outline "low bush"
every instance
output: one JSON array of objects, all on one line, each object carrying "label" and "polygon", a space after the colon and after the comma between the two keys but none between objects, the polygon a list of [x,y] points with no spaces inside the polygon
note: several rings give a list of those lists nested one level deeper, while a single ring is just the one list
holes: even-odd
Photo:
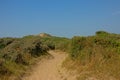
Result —
[{"label": "low bush", "polygon": [[42,42],[47,45],[49,49],[60,50],[64,51],[68,51],[70,46],[70,39],[62,37],[58,37],[52,36],[53,37],[48,37],[42,38]]},{"label": "low bush", "polygon": [[[32,60],[35,58],[40,57],[38,56],[45,55],[47,53],[47,49],[48,50],[46,45],[45,45],[41,42],[41,38],[37,36],[25,36],[25,37],[17,39],[15,38],[1,38],[0,41],[0,49],[1,47],[0,54],[0,80],[2,79],[3,80],[8,80],[11,75],[16,75],[17,77],[24,73],[24,70],[27,68],[25,67],[30,65]],[[11,80],[13,80],[12,78]]]},{"label": "low bush", "polygon": [[[83,75],[81,75],[79,76],[79,80],[83,80],[82,77],[81,76],[89,75],[84,79],[85,80],[89,77],[93,77],[92,76],[99,78],[97,77],[102,78],[99,80],[105,80],[109,79],[109,77],[114,77],[112,78],[120,79],[119,75],[120,73],[120,61],[119,63],[120,59],[120,36],[116,34],[110,34],[112,33],[98,31],[95,36],[91,36],[85,37],[76,36],[72,38],[71,44],[70,59],[74,62],[71,64],[67,64],[70,61],[66,62],[66,65],[70,65],[66,67],[72,66],[71,67],[73,68],[71,69],[77,69],[78,73],[83,74],[81,73],[87,72],[89,72]],[[105,77],[106,75],[107,77]]]},{"label": "low bush", "polygon": [[0,38],[0,49],[1,49],[12,43],[15,39],[16,38]]}]

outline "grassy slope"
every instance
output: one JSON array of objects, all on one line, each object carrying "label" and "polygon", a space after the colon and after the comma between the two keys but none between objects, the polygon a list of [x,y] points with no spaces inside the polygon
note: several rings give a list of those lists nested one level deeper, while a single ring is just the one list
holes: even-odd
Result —
[{"label": "grassy slope", "polygon": [[14,76],[18,78],[19,78],[24,74],[27,69],[31,64],[35,63],[35,59],[39,58],[41,56],[46,54],[49,49],[57,49],[65,51],[69,50],[68,49],[67,46],[68,48],[69,42],[70,40],[66,38],[58,37],[47,35],[45,33],[45,36],[38,36],[40,35],[35,36],[31,35],[27,36],[25,36],[22,38],[1,38],[0,41],[0,80],[13,80],[13,78]]},{"label": "grassy slope", "polygon": [[120,35],[116,34],[112,34],[102,31],[98,31],[95,36],[83,37],[81,37],[77,36],[72,38],[71,45],[71,50],[69,58],[65,61],[65,65],[68,69],[75,70],[76,70],[78,75],[79,75],[77,79],[80,80],[85,80],[91,77],[95,78],[99,80],[106,80],[115,79],[119,80],[120,78],[119,74],[120,74],[120,42]]},{"label": "grassy slope", "polygon": [[18,77],[22,76],[20,75],[26,72],[24,71],[26,70],[28,66],[32,64],[34,59],[40,57],[38,56],[45,55],[47,52],[47,48],[41,41],[40,37],[31,36],[27,36],[25,37],[17,39],[19,38],[1,38],[0,41],[0,80],[13,80],[13,76]]},{"label": "grassy slope", "polygon": [[97,80],[97,78],[101,80],[109,80],[109,78],[115,78],[119,80],[120,78],[119,76],[120,72],[120,48],[120,35],[116,34],[113,34],[102,31],[98,31],[95,36],[84,37],[76,36],[71,39],[61,37],[49,36],[42,37],[38,36],[31,36],[33,35],[22,37],[24,38],[1,38],[0,41],[0,78],[3,80],[10,80],[11,75],[13,75],[19,77],[20,77],[21,73],[22,75],[26,69],[33,61],[34,64],[34,59],[39,58],[39,56],[44,55],[46,54],[47,50],[52,49],[58,49],[64,51],[69,52],[69,58],[64,62],[65,64],[64,65],[67,69],[72,70],[76,70],[78,75],[78,80],[85,80],[89,77],[95,77]]}]

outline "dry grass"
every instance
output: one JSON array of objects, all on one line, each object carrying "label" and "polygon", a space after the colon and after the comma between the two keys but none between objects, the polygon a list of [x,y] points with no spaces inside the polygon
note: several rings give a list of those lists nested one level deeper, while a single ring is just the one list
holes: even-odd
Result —
[{"label": "dry grass", "polygon": [[120,36],[116,35],[118,34],[113,34],[102,32],[98,32],[96,36],[86,37],[75,37],[72,39],[71,46],[71,50],[70,57],[67,59],[66,60],[64,64],[65,67],[70,70],[75,70],[77,75],[78,73],[79,75],[77,79],[80,80],[91,80],[89,79],[96,80],[119,80],[120,78],[119,74],[120,74],[120,56],[120,48],[119,50],[120,44]]}]

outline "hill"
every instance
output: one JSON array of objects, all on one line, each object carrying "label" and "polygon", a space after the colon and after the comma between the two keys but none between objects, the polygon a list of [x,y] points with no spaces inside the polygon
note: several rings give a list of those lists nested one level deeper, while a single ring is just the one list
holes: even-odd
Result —
[{"label": "hill", "polygon": [[0,38],[0,80],[6,80],[10,79],[8,80],[20,79],[23,75],[24,73],[25,75],[26,71],[29,67],[30,66],[35,63],[36,63],[36,59],[40,59],[38,58],[42,56],[47,56],[49,55],[47,51],[56,49],[65,50],[65,47],[62,45],[66,45],[68,44],[62,41],[70,41],[66,38],[56,37],[54,37],[48,34],[44,33],[43,33],[41,34],[39,35],[41,36],[37,36],[31,35],[25,36],[22,38]]},{"label": "hill", "polygon": [[120,35],[118,34],[109,33],[104,31],[100,31],[96,32],[96,35],[92,36],[85,37],[77,36],[73,37],[71,41],[71,47],[69,57],[65,62],[65,64],[64,64],[67,69],[75,71],[78,75],[77,80],[119,80],[120,78],[119,74],[120,74],[120,56]]},{"label": "hill", "polygon": [[71,39],[70,39],[64,37],[60,37],[52,36],[48,34],[44,33],[42,33],[36,36],[32,35],[25,36],[21,38],[0,38],[0,80],[10,80],[19,79],[22,77],[32,64],[37,63],[36,60],[43,56],[46,56],[51,55],[47,52],[50,50],[58,50],[63,51],[68,53],[68,58],[64,61],[62,66],[68,70],[68,71],[75,72],[76,76],[76,80],[92,80],[90,79],[99,80],[119,80],[120,78],[119,74],[120,74],[120,49],[120,34],[116,34],[103,31],[97,31],[95,35],[91,36],[75,36]]}]

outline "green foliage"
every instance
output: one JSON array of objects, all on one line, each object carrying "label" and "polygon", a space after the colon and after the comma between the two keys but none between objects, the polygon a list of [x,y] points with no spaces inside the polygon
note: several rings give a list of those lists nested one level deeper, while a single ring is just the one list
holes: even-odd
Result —
[{"label": "green foliage", "polygon": [[104,31],[98,31],[97,30],[96,35],[101,36],[103,36],[104,37],[109,35],[109,33]]},{"label": "green foliage", "polygon": [[8,80],[8,78],[12,75],[20,76],[20,74],[24,72],[25,66],[29,66],[31,62],[33,59],[38,57],[42,55],[45,55],[47,52],[47,46],[46,46],[41,42],[41,38],[37,36],[25,36],[25,37],[17,39],[15,38],[1,38],[0,41],[1,50],[0,51],[0,79],[4,80]]},{"label": "green foliage", "polygon": [[[68,52],[70,52],[69,56],[69,60],[64,64],[68,66],[68,67],[72,67],[72,69],[75,69],[79,72],[77,73],[88,72],[86,71],[90,72],[83,75],[82,76],[84,77],[79,76],[78,79],[86,79],[89,75],[89,77],[95,75],[97,76],[95,77],[101,77],[101,80],[108,80],[108,78],[104,78],[104,76],[108,76],[107,77],[111,76],[117,79],[120,79],[119,75],[120,73],[120,49],[120,35],[106,32],[104,31],[97,31],[95,36],[91,36],[85,37],[76,36],[71,39],[66,38],[62,37],[58,37],[52,36],[48,34],[44,33],[45,34],[35,35],[37,36],[31,35],[25,36],[22,38],[0,38],[0,79],[4,80],[8,80],[11,75],[18,76],[25,72],[26,66],[29,66],[34,58],[38,58],[38,57],[46,54],[48,50],[60,50]],[[69,65],[69,62],[73,62],[71,63]]]},{"label": "green foliage", "polygon": [[70,40],[66,38],[50,36],[49,34],[42,34],[39,36],[38,34],[37,36],[31,35],[25,36],[22,38],[1,38],[0,41],[0,79],[5,80],[13,80],[9,77],[13,75],[18,77],[22,74],[23,74],[26,68],[27,65],[28,67],[31,63],[31,62],[34,58],[38,58],[39,56],[46,55],[48,50],[53,50],[57,49],[65,51],[67,51]]},{"label": "green foliage", "polygon": [[82,59],[84,55],[87,55],[82,52],[89,52],[88,55],[90,55],[92,51],[91,48],[93,47],[94,43],[94,42],[91,37],[85,38],[87,37],[82,37],[76,36],[72,38],[71,47],[70,55],[72,59],[77,59],[75,58],[82,57]]},{"label": "green foliage", "polygon": [[33,37],[27,38],[23,38],[22,42],[24,42],[22,46],[22,48],[24,52],[25,53],[29,53],[33,56],[36,57],[34,56],[38,56],[42,55],[42,54],[47,52],[47,46],[45,46],[42,42],[40,37],[35,36]]},{"label": "green foliage", "polygon": [[61,37],[56,37],[52,36],[54,37],[46,37],[41,39],[43,43],[47,45],[49,49],[58,49],[64,51],[68,51],[70,49],[68,49],[70,46],[70,39]]},{"label": "green foliage", "polygon": [[13,42],[15,39],[16,38],[1,38],[0,41],[0,49],[2,49]]},{"label": "green foliage", "polygon": [[[94,73],[90,74],[92,73],[88,74],[84,74],[87,75],[98,75],[102,77],[108,76],[108,77],[112,75],[112,77],[117,78],[115,79],[120,79],[120,77],[118,76],[120,72],[120,67],[119,69],[120,63],[120,36],[116,34],[112,34],[102,31],[98,31],[95,36],[83,37],[76,36],[72,38],[71,45],[70,57],[74,62],[72,64],[74,63],[74,65],[72,65],[76,70],[77,68],[79,72],[80,70],[80,74],[82,69],[82,71],[87,71],[89,72],[90,71]],[[93,74],[96,73],[98,74]],[[108,74],[110,75],[105,75]],[[107,79],[109,78],[104,78]],[[68,65],[67,63],[66,65]],[[115,68],[117,69],[114,69]],[[99,72],[101,73],[98,73]]]}]

